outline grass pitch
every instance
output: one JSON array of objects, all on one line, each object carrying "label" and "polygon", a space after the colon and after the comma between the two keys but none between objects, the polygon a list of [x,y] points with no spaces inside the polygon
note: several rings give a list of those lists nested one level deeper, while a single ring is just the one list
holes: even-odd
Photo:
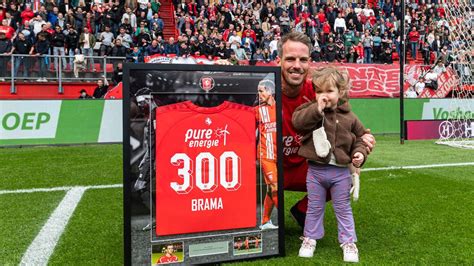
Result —
[{"label": "grass pitch", "polygon": [[[473,243],[474,229],[474,166],[466,166],[362,172],[360,199],[352,204],[356,223],[360,261],[366,264],[473,264],[474,258]],[[122,182],[122,166],[121,145],[94,145],[88,146],[15,148],[0,149],[0,190],[117,184]],[[86,191],[60,239],[49,261],[51,264],[94,265],[123,265],[123,245],[122,188],[109,188]],[[0,265],[17,265],[28,247],[52,212],[65,195],[64,191],[0,194]],[[364,168],[470,162],[474,162],[474,151],[457,149],[435,144],[431,141],[414,141],[401,145],[396,137],[377,136],[377,146]],[[325,222],[326,236],[318,242],[314,259],[297,258],[302,231],[289,216],[289,208],[305,194],[296,192],[285,192],[286,257],[240,262],[236,264],[249,265],[286,265],[338,264],[342,263],[342,254],[337,241],[337,226],[331,204],[327,204]]]}]

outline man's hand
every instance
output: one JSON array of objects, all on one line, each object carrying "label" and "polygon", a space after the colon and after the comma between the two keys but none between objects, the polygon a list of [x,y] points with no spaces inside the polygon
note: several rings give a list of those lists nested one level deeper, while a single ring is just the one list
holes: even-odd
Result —
[{"label": "man's hand", "polygon": [[370,133],[370,129],[367,129],[365,134],[361,137],[364,142],[364,143],[366,146],[367,152],[370,154],[373,150],[375,146],[376,142],[375,137]]},{"label": "man's hand", "polygon": [[359,167],[361,166],[364,160],[364,155],[362,153],[358,152],[356,152],[353,156],[352,161],[353,165],[358,168]]}]

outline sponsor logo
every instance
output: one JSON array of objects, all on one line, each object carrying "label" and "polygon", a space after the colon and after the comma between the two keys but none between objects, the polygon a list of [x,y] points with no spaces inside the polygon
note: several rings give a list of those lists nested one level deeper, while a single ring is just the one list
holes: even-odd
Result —
[{"label": "sponsor logo", "polygon": [[454,133],[454,129],[453,124],[449,121],[443,121],[439,126],[439,134],[440,138],[447,139],[451,137]]},{"label": "sponsor logo", "polygon": [[428,102],[424,103],[423,106],[422,120],[429,120],[433,119],[437,120],[460,119],[474,119],[474,99],[433,99]]},{"label": "sponsor logo", "polygon": [[32,139],[55,138],[59,116],[61,101],[0,101],[0,139]]},{"label": "sponsor logo", "polygon": [[[184,141],[188,146],[190,148],[200,148],[204,147],[206,148],[217,147],[220,145],[226,146],[227,142],[227,137],[230,133],[228,129],[228,124],[222,127],[211,128],[191,129],[187,130],[184,136]],[[204,120],[204,124],[208,126],[208,127],[212,125],[212,120],[208,117]]]},{"label": "sponsor logo", "polygon": [[213,78],[211,77],[204,77],[206,76],[200,78],[199,84],[201,88],[202,89],[207,92],[213,89],[215,85],[215,82]]}]

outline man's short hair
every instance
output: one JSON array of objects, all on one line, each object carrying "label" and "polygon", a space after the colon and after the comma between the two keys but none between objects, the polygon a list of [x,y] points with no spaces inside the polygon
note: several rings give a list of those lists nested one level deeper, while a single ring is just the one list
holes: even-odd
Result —
[{"label": "man's short hair", "polygon": [[258,84],[258,86],[262,86],[265,87],[265,90],[273,95],[274,93],[275,95],[275,86],[274,82],[268,79],[262,79]]},{"label": "man's short hair", "polygon": [[304,44],[308,47],[308,51],[312,51],[312,46],[310,38],[305,34],[300,32],[292,31],[292,32],[285,34],[279,41],[277,47],[278,55],[281,59],[283,51],[283,45],[288,41],[299,42]]}]

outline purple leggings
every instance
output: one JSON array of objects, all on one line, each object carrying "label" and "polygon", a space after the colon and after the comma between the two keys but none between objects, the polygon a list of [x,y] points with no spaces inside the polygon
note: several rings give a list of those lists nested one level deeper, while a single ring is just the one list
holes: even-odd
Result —
[{"label": "purple leggings", "polygon": [[306,181],[307,183],[308,197],[309,201],[306,216],[304,231],[304,236],[313,239],[321,239],[324,235],[324,224],[323,224],[326,201],[326,191],[329,189],[333,203],[333,207],[336,215],[338,226],[338,239],[340,243],[352,243],[357,241],[355,230],[355,226],[350,201],[351,176],[349,168],[338,167],[331,165],[321,165],[309,163]]}]

